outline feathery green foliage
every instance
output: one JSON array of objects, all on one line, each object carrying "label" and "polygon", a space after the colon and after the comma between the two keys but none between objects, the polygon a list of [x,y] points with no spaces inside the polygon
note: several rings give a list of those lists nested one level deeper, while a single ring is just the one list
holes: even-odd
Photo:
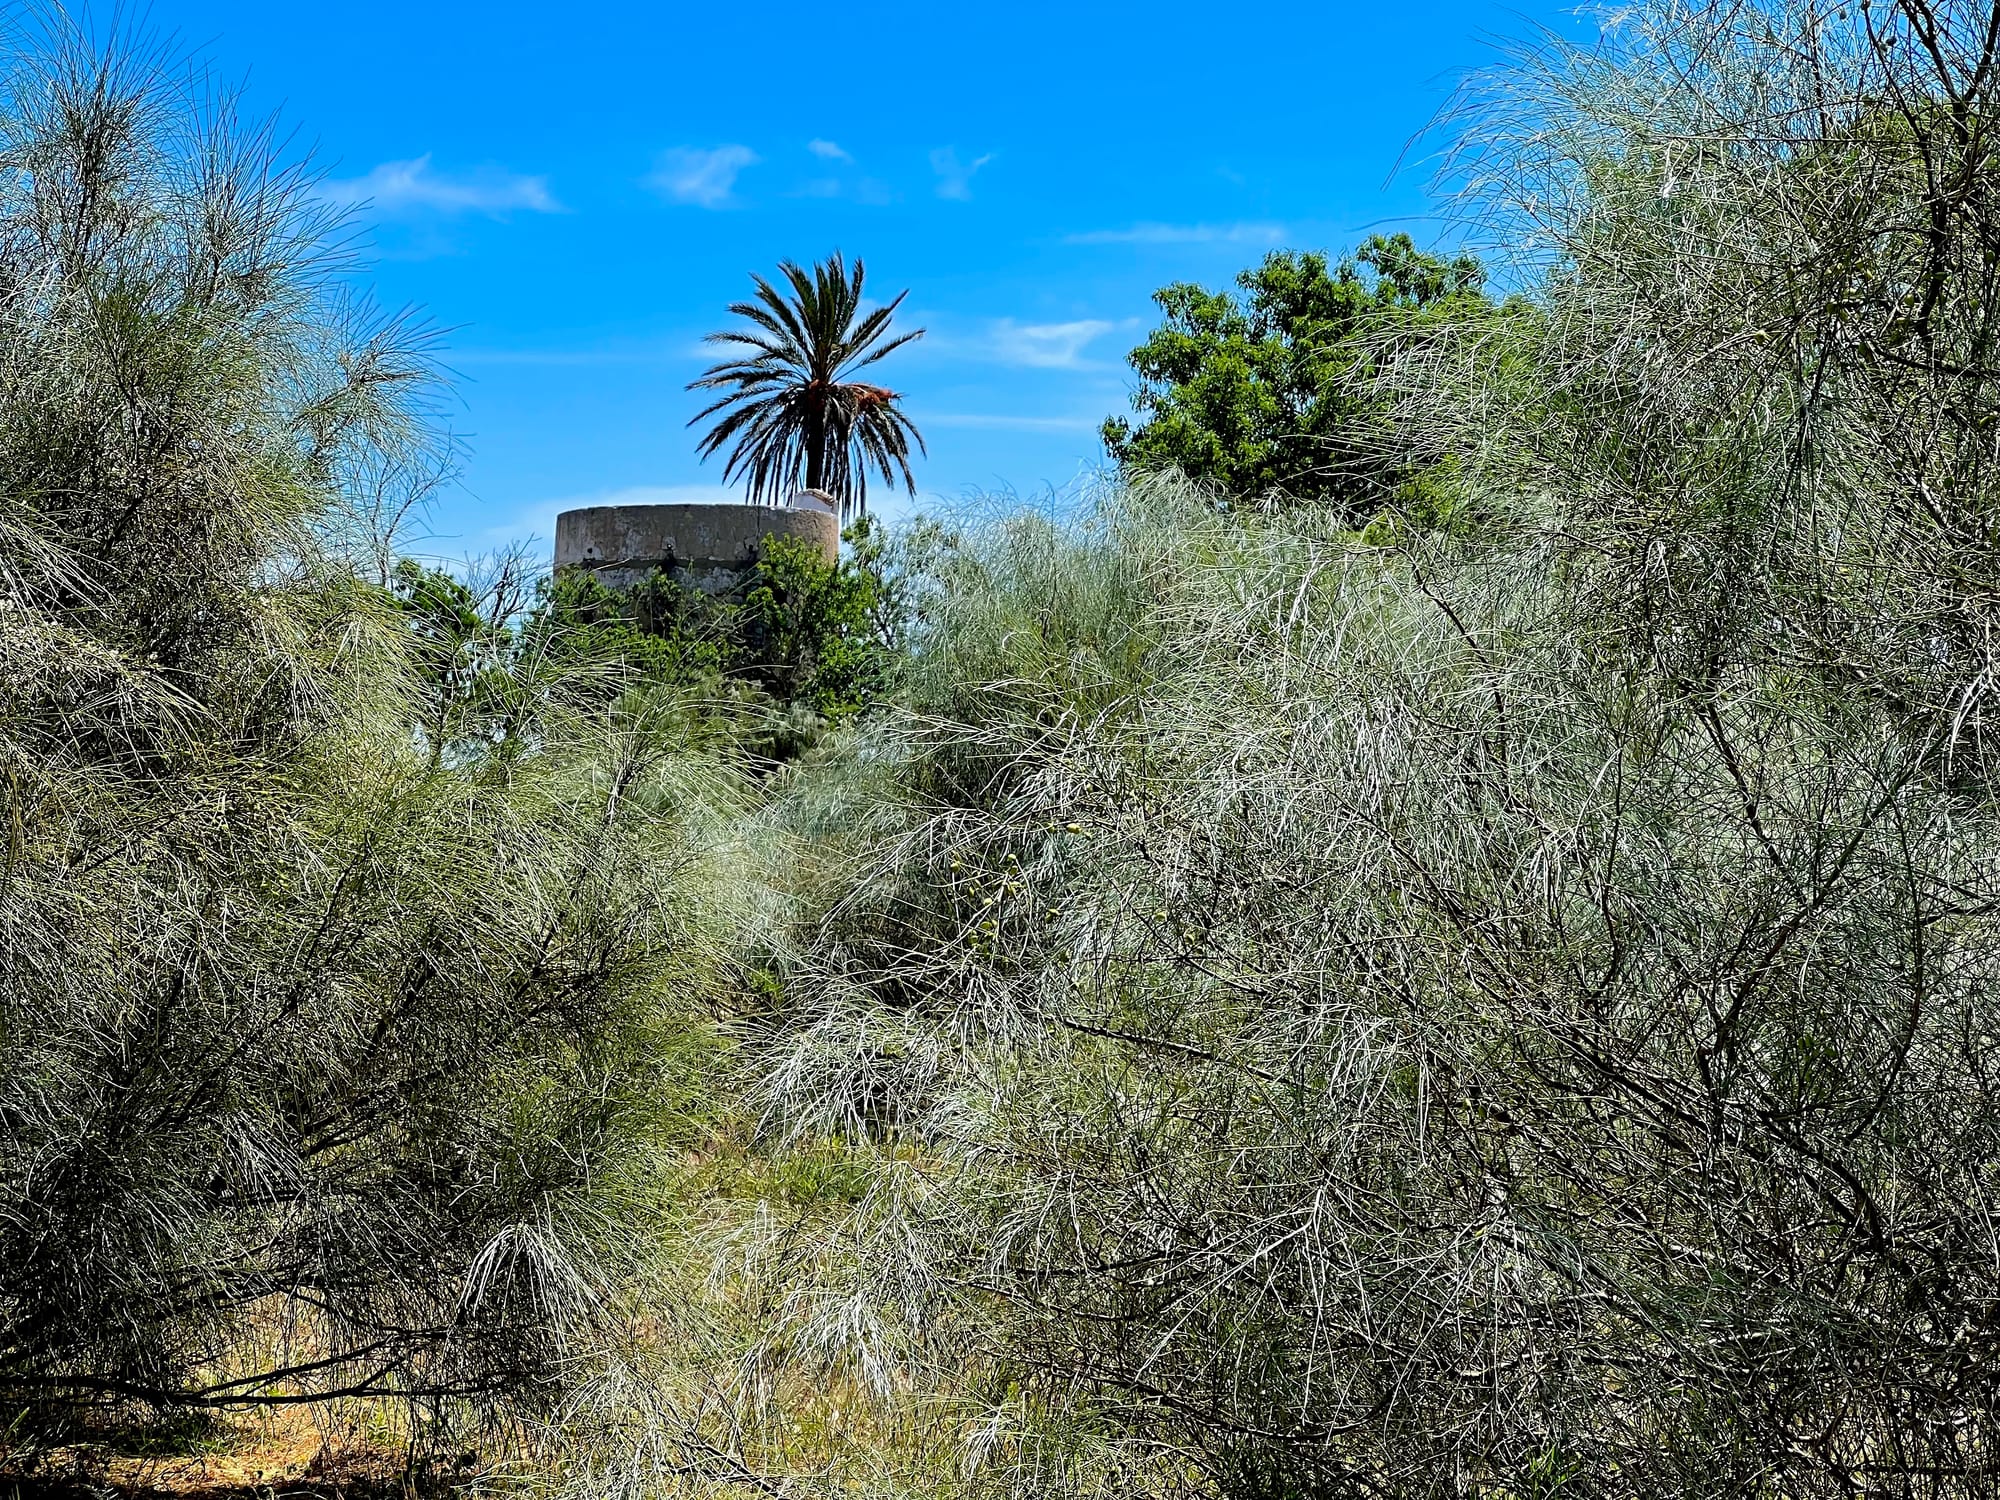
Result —
[{"label": "feathery green foliage", "polygon": [[[780,548],[740,611],[788,693],[845,714],[863,636],[903,648],[894,698],[746,786],[743,752],[710,754],[682,684],[735,647],[579,594],[510,625],[520,586],[365,567],[385,552],[336,520],[369,475],[433,471],[405,456],[417,364],[386,334],[354,355],[318,284],[268,247],[209,258],[168,157],[79,146],[96,74],[6,126],[32,169],[1,181],[0,336],[1,707],[0,1390],[195,1403],[347,1387],[459,1394],[557,1390],[558,1479],[579,1496],[790,1490],[1031,1496],[1979,1497],[1994,1489],[2000,1377],[1992,1201],[2000,1152],[2000,806],[1992,747],[2000,215],[2000,8],[1762,0],[1628,11],[1603,50],[1532,50],[1468,96],[1452,172],[1531,292],[1509,310],[1355,335],[1336,372],[1376,475],[1437,476],[1470,525],[1355,527],[1355,505],[1240,506],[1140,463],[1087,514],[859,542],[860,575],[818,573]],[[112,161],[116,193],[64,176]]]},{"label": "feathery green foliage", "polygon": [[354,505],[400,474],[433,474],[423,333],[348,305],[308,178],[279,161],[270,131],[238,129],[226,98],[187,114],[188,81],[156,60],[57,40],[46,55],[14,59],[0,136],[0,954],[0,1395],[12,1410],[138,1403],[164,1409],[316,1398],[337,1391],[496,1399],[532,1394],[592,1309],[605,1212],[592,1189],[661,1128],[656,1080],[707,1026],[698,1009],[716,912],[703,853],[736,795],[728,768],[685,751],[668,705],[629,695],[609,703],[546,653],[498,651],[500,608],[416,576],[364,577],[386,544],[360,527]]},{"label": "feathery green foliage", "polygon": [[1470,101],[1456,172],[1541,287],[1519,319],[1462,321],[1381,358],[1368,386],[1408,463],[1452,459],[1487,528],[1367,545],[1324,511],[1216,515],[1202,495],[1146,484],[1070,530],[1024,519],[967,543],[910,670],[911,717],[856,747],[844,780],[798,787],[798,826],[827,830],[867,799],[867,821],[798,878],[803,912],[761,1065],[773,1129],[907,1155],[828,1238],[816,1314],[782,1337],[840,1337],[966,1404],[973,1483],[1013,1494],[1804,1496],[1988,1493],[2000,1420],[1992,1221],[2000,825],[1990,749],[1996,302],[1995,14],[1990,6],[1772,4],[1640,8],[1603,51],[1538,50]]}]

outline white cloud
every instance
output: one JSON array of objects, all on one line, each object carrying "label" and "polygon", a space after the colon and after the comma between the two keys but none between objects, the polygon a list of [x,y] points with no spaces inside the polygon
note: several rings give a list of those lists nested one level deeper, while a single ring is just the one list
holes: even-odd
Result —
[{"label": "white cloud", "polygon": [[987,153],[967,164],[960,164],[955,147],[940,147],[930,153],[931,166],[939,179],[935,190],[939,197],[956,200],[967,200],[971,198],[970,181],[976,172],[994,159],[994,153]]},{"label": "white cloud", "polygon": [[743,170],[761,160],[747,145],[728,144],[709,149],[679,147],[663,152],[647,182],[672,201],[714,209],[730,204],[736,179]]},{"label": "white cloud", "polygon": [[1064,236],[1064,243],[1076,245],[1099,245],[1122,244],[1158,245],[1219,243],[1270,245],[1280,243],[1289,236],[1286,226],[1276,222],[1253,221],[1221,224],[1172,224],[1152,222],[1139,223],[1125,229],[1092,231]]},{"label": "white cloud", "polygon": [[424,210],[448,215],[469,212],[498,216],[515,209],[546,213],[563,211],[551,194],[545,177],[520,175],[490,167],[457,176],[433,171],[429,153],[414,160],[383,162],[362,177],[330,180],[320,185],[320,195],[330,202],[346,205],[368,204],[385,216]]},{"label": "white cloud", "polygon": [[552,556],[556,517],[564,511],[591,506],[691,503],[743,503],[742,491],[715,485],[679,485],[671,486],[632,486],[610,491],[553,498],[525,505],[508,518],[467,539],[487,548],[534,539],[544,544]]},{"label": "white cloud", "polygon": [[808,142],[806,149],[812,154],[823,159],[851,164],[855,160],[849,153],[833,141],[817,138]]},{"label": "white cloud", "polygon": [[1038,368],[1086,368],[1082,353],[1089,344],[1118,325],[1105,320],[1089,319],[1047,324],[1020,324],[1011,319],[995,320],[991,328],[991,347],[994,354],[1005,363]]}]

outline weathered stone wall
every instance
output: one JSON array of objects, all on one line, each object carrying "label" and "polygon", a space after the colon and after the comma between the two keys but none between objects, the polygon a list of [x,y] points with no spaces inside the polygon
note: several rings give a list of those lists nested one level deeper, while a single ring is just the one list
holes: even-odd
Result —
[{"label": "weathered stone wall", "polygon": [[838,519],[824,512],[727,503],[594,506],[560,513],[556,522],[555,568],[589,567],[608,585],[619,589],[642,582],[661,566],[677,581],[716,594],[731,588],[756,561],[764,538],[775,535],[794,537],[817,548],[826,561],[837,561],[839,541]]}]

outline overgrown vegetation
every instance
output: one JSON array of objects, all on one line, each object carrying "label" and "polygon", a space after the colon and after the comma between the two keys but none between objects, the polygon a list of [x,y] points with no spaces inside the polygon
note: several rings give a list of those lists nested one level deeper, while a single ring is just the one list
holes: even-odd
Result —
[{"label": "overgrown vegetation", "polygon": [[385,553],[362,504],[434,475],[423,333],[348,304],[307,179],[277,161],[269,132],[236,132],[226,98],[189,113],[184,81],[136,60],[57,43],[15,74],[0,131],[0,661],[0,946],[0,1393],[49,1419],[132,1402],[163,1411],[375,1391],[421,1401],[534,1397],[591,1309],[596,1268],[624,1254],[610,1228],[623,1167],[658,1134],[661,1084],[706,1034],[718,925],[706,853],[737,799],[731,765],[688,748],[667,699],[641,692],[609,699],[549,657],[440,648],[465,619],[412,631],[371,569]]},{"label": "overgrown vegetation", "polygon": [[1994,455],[1995,11],[1913,4],[1856,11],[1768,5],[1652,9],[1625,16],[1607,52],[1538,51],[1469,104],[1454,170],[1538,291],[1517,317],[1452,321],[1421,342],[1384,342],[1369,386],[1408,464],[1449,463],[1482,528],[1372,548],[1317,509],[1220,518],[1171,489],[1141,487],[1074,531],[1013,522],[958,564],[936,639],[916,659],[911,720],[856,770],[885,801],[849,879],[802,934],[763,1071],[772,1118],[799,1132],[924,1144],[851,1221],[851,1280],[915,1368],[962,1391],[965,1346],[982,1349],[980,1451],[996,1482],[1038,1493],[1216,1490],[1232,1495],[1985,1493],[1993,1484],[1993,872],[2000,857],[1987,741]]},{"label": "overgrown vegetation", "polygon": [[[1228,475],[1172,456],[1167,422],[1086,514],[859,538],[839,569],[775,548],[740,599],[458,581],[395,565],[350,520],[424,430],[401,345],[347,338],[284,213],[241,211],[245,250],[210,256],[157,114],[111,110],[104,151],[71,138],[109,91],[87,61],[53,73],[59,105],[11,124],[26,170],[0,182],[11,296],[0,303],[0,503],[8,520],[0,1121],[0,1392],[43,1417],[134,1397],[160,1411],[357,1389],[427,1396],[431,1421],[485,1406],[537,1435],[537,1482],[580,1496],[735,1492],[1276,1497],[1985,1495],[1995,1487],[1999,805],[1991,774],[2000,170],[1988,139],[2000,82],[2000,9],[1768,2],[1626,12],[1601,50],[1535,49],[1467,93],[1448,172],[1518,295],[1496,310],[1465,271],[1430,300],[1293,259],[1265,266],[1360,306],[1321,354],[1222,328],[1200,369],[1271,358],[1315,427],[1208,425]],[[256,159],[211,204],[286,202]],[[780,747],[771,723],[797,708],[814,728]]]},{"label": "overgrown vegetation", "polygon": [[[589,663],[620,666],[643,682],[675,690],[706,712],[717,731],[749,751],[753,738],[778,759],[788,758],[890,694],[906,618],[909,539],[891,536],[864,516],[847,531],[848,555],[829,564],[811,545],[778,534],[765,539],[755,565],[725,591],[712,593],[660,571],[636,589],[613,589],[585,570],[571,570],[542,581],[538,598],[510,643],[523,651],[551,651],[576,667]],[[445,596],[470,596],[465,585],[433,571],[422,575],[422,589]]]}]

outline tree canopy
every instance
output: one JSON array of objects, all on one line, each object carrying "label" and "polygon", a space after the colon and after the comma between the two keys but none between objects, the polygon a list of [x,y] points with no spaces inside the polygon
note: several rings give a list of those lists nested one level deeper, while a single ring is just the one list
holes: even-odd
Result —
[{"label": "tree canopy", "polygon": [[1419,250],[1407,235],[1374,236],[1336,266],[1322,253],[1277,251],[1236,279],[1241,295],[1180,281],[1154,296],[1166,319],[1128,358],[1140,381],[1132,401],[1140,422],[1113,417],[1101,429],[1111,456],[1129,470],[1175,470],[1224,494],[1251,499],[1277,490],[1298,499],[1330,501],[1358,513],[1388,497],[1401,477],[1401,463],[1369,441],[1368,421],[1382,403],[1370,392],[1370,378],[1385,344],[1416,337],[1442,321],[1490,312],[1482,266],[1468,254],[1446,260]]},{"label": "tree canopy", "polygon": [[500,649],[510,604],[385,566],[394,539],[368,531],[397,475],[437,472],[423,330],[356,316],[312,181],[223,109],[190,113],[200,79],[64,36],[51,55],[14,63],[0,122],[12,166],[0,189],[0,781],[0,1404],[10,1415],[127,1405],[182,1412],[390,1392],[403,1402],[499,1399],[547,1379],[562,1354],[557,1328],[592,1305],[581,1272],[607,1219],[595,1194],[658,1113],[657,1045],[705,1024],[669,1018],[691,987],[662,958],[700,950],[683,877],[707,796],[729,794],[665,714],[640,701],[609,713],[548,659]]}]

